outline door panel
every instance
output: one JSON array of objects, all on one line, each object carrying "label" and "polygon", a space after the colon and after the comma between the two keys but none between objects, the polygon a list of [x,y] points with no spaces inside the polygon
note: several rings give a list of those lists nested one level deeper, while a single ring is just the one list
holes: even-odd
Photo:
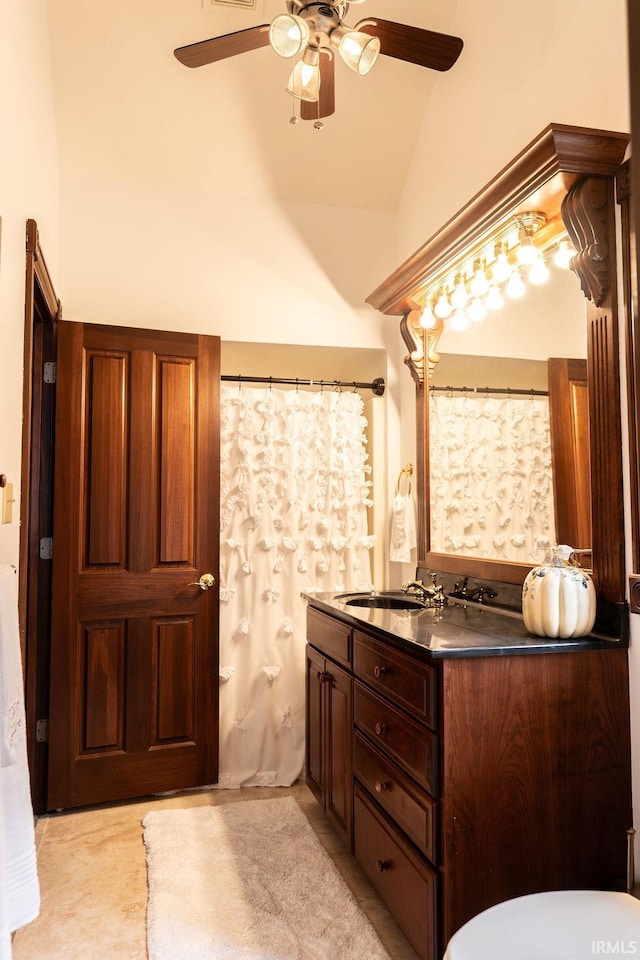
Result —
[{"label": "door panel", "polygon": [[62,322],[58,342],[51,696],[48,807],[75,806],[216,782],[217,778],[218,589],[203,591],[196,583],[203,573],[218,574],[219,458],[219,338]]}]

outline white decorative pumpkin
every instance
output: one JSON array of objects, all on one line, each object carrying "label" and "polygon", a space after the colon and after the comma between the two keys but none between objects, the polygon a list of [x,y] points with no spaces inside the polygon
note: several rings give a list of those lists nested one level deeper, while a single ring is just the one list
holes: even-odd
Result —
[{"label": "white decorative pumpkin", "polygon": [[523,584],[522,609],[525,628],[532,634],[553,638],[567,638],[584,636],[590,633],[594,626],[596,611],[596,593],[591,577],[570,560],[576,555],[570,546],[562,545],[553,548],[546,554],[543,564],[530,571]]}]

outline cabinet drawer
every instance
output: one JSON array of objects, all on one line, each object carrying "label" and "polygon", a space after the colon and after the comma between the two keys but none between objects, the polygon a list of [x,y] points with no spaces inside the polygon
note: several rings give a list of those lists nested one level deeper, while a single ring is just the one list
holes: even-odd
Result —
[{"label": "cabinet drawer", "polygon": [[347,667],[351,667],[352,630],[347,624],[323,614],[312,608],[308,608],[307,617],[307,641],[336,661]]},{"label": "cabinet drawer", "polygon": [[419,725],[364,687],[360,682],[356,682],[354,692],[354,719],[356,727],[364,733],[386,753],[391,755],[404,769],[422,783],[433,796],[437,796],[437,737],[428,729]]},{"label": "cabinet drawer", "polygon": [[355,630],[354,641],[354,673],[367,683],[435,729],[437,725],[436,671],[431,667],[392,648],[387,645]]},{"label": "cabinet drawer", "polygon": [[417,788],[410,779],[391,763],[360,735],[357,731],[354,738],[354,772],[357,777],[395,822],[430,860],[435,864],[436,815],[437,804],[427,793]]},{"label": "cabinet drawer", "polygon": [[400,925],[421,960],[436,960],[437,952],[436,899],[437,876],[435,872],[413,852],[409,846],[360,789],[356,784],[354,830],[355,842],[354,853],[363,870]]}]

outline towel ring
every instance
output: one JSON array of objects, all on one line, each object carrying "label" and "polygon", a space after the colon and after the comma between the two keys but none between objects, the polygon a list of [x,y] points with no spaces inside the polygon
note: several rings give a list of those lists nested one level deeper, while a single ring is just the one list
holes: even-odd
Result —
[{"label": "towel ring", "polygon": [[413,465],[409,463],[402,468],[398,476],[396,488],[396,494],[400,494],[400,489],[402,478],[404,477],[408,480],[408,485],[407,494],[411,494],[411,477],[413,473]]}]

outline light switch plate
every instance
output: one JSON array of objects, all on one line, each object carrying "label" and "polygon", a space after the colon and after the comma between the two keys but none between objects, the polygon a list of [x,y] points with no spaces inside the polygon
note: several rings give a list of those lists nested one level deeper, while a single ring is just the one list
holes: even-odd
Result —
[{"label": "light switch plate", "polygon": [[14,501],[13,494],[13,483],[7,483],[2,489],[3,502],[2,500],[2,523],[7,524],[12,522],[13,506]]}]

